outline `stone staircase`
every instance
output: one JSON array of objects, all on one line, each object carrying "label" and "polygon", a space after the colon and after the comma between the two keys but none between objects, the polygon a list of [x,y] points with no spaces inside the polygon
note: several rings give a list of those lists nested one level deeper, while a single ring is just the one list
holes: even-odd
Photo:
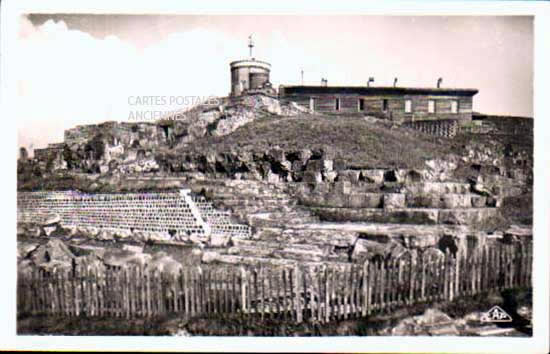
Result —
[{"label": "stone staircase", "polygon": [[271,264],[276,265],[313,264],[321,262],[348,262],[348,255],[335,255],[333,251],[335,247],[348,248],[356,239],[357,232],[326,230],[309,230],[301,225],[319,224],[321,220],[308,208],[298,204],[297,199],[290,195],[287,184],[272,184],[262,181],[240,180],[210,180],[193,181],[189,186],[194,192],[202,195],[219,210],[224,210],[235,222],[250,225],[253,229],[253,236],[249,240],[236,238],[232,240],[230,247],[219,250],[220,254],[216,261],[231,264]]},{"label": "stone staircase", "polygon": [[314,186],[297,184],[295,188],[296,194],[301,203],[308,207],[324,221],[337,222],[360,222],[410,224],[430,224],[469,225],[483,223],[497,215],[498,199],[493,196],[472,192],[470,184],[455,182],[439,182],[426,181],[420,182],[395,184],[381,183],[377,184],[359,183],[353,185],[349,182],[336,182],[332,184],[319,184]]},{"label": "stone staircase", "polygon": [[193,190],[204,193],[216,208],[229,211],[234,218],[253,227],[259,228],[270,227],[285,227],[293,225],[319,221],[318,217],[308,209],[298,204],[296,200],[289,194],[284,185],[272,184],[263,181],[241,180],[205,180],[199,182],[195,182],[191,185]]},{"label": "stone staircase", "polygon": [[[325,262],[345,263],[361,261],[376,254],[387,257],[402,253],[405,248],[417,248],[424,249],[441,247],[441,239],[450,238],[457,247],[468,247],[469,238],[475,238],[474,244],[479,244],[488,234],[473,227],[488,224],[499,215],[500,195],[491,191],[484,191],[471,184],[417,170],[415,178],[409,178],[412,174],[406,171],[397,171],[393,179],[389,170],[362,170],[361,174],[372,178],[350,178],[331,181],[274,183],[268,181],[208,179],[192,180],[189,186],[194,192],[201,195],[217,209],[227,212],[227,220],[251,226],[251,238],[236,239],[227,247],[218,251],[220,255],[219,261],[229,263],[241,262],[253,264],[273,261],[276,265],[288,262],[312,263]],[[349,177],[358,174],[352,171],[338,174]]]}]

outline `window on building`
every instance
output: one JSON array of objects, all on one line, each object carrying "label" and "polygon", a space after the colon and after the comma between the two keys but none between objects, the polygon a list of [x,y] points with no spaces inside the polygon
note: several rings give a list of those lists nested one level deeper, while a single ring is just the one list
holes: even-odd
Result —
[{"label": "window on building", "polygon": [[405,112],[407,113],[411,113],[412,111],[412,101],[410,100],[405,100]]},{"label": "window on building", "polygon": [[458,113],[458,101],[454,100],[455,101],[451,101],[451,113]]},{"label": "window on building", "polygon": [[387,111],[388,109],[388,101],[387,99],[383,99],[383,101],[382,105],[383,111]]},{"label": "window on building", "polygon": [[340,99],[338,98],[336,98],[335,103],[335,110],[338,110],[336,111],[340,110]]},{"label": "window on building", "polygon": [[428,112],[431,113],[435,113],[435,101],[433,100],[429,100],[428,103]]},{"label": "window on building", "polygon": [[358,104],[358,110],[360,111],[364,111],[365,107],[365,103],[364,99],[359,99]]}]

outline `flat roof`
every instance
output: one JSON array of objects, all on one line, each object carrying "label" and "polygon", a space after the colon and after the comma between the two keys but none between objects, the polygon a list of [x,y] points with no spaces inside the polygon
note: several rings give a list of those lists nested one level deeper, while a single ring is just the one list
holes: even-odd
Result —
[{"label": "flat roof", "polygon": [[245,66],[258,66],[264,68],[271,68],[271,64],[267,62],[259,60],[257,60],[254,58],[250,58],[248,59],[238,60],[230,62],[230,66],[231,68]]},{"label": "flat roof", "polygon": [[325,86],[315,85],[311,86],[303,85],[280,85],[279,87],[284,89],[286,93],[333,94],[363,94],[367,95],[372,94],[394,94],[398,95],[411,94],[426,94],[460,96],[472,96],[478,93],[478,89],[468,88],[433,88],[411,87],[375,86],[368,87],[366,86]]}]

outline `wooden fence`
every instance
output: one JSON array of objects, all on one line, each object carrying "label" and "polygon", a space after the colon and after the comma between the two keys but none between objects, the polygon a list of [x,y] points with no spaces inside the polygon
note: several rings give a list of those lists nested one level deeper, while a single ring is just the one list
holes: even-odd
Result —
[{"label": "wooden fence", "polygon": [[361,264],[335,264],[312,267],[252,267],[246,268],[224,265],[204,265],[183,269],[179,272],[167,274],[141,266],[117,268],[77,267],[67,271],[46,272],[36,269],[18,277],[18,310],[20,314],[53,314],[69,316],[109,316],[125,318],[159,316],[176,313],[186,316],[235,313],[246,317],[277,318],[300,322],[305,320],[327,322],[333,320],[367,316],[374,312],[386,311],[422,302],[449,301],[462,296],[469,296],[492,290],[531,286],[532,247],[530,243],[484,247],[469,256],[454,256],[448,252],[443,256],[406,254],[398,259],[371,261]]}]

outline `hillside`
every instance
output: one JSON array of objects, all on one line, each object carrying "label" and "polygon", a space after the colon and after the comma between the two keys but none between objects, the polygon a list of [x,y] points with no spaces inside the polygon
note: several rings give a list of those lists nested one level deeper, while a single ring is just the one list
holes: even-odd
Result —
[{"label": "hillside", "polygon": [[333,156],[352,168],[376,168],[381,167],[420,168],[427,159],[441,158],[450,151],[451,146],[448,141],[406,129],[394,127],[385,122],[357,116],[330,116],[304,114],[293,117],[262,118],[254,121],[225,136],[214,136],[204,137],[173,151],[176,155],[193,153],[238,151],[245,152],[257,152],[264,151],[277,147],[285,151],[297,151],[302,150],[321,151],[332,150]]}]

